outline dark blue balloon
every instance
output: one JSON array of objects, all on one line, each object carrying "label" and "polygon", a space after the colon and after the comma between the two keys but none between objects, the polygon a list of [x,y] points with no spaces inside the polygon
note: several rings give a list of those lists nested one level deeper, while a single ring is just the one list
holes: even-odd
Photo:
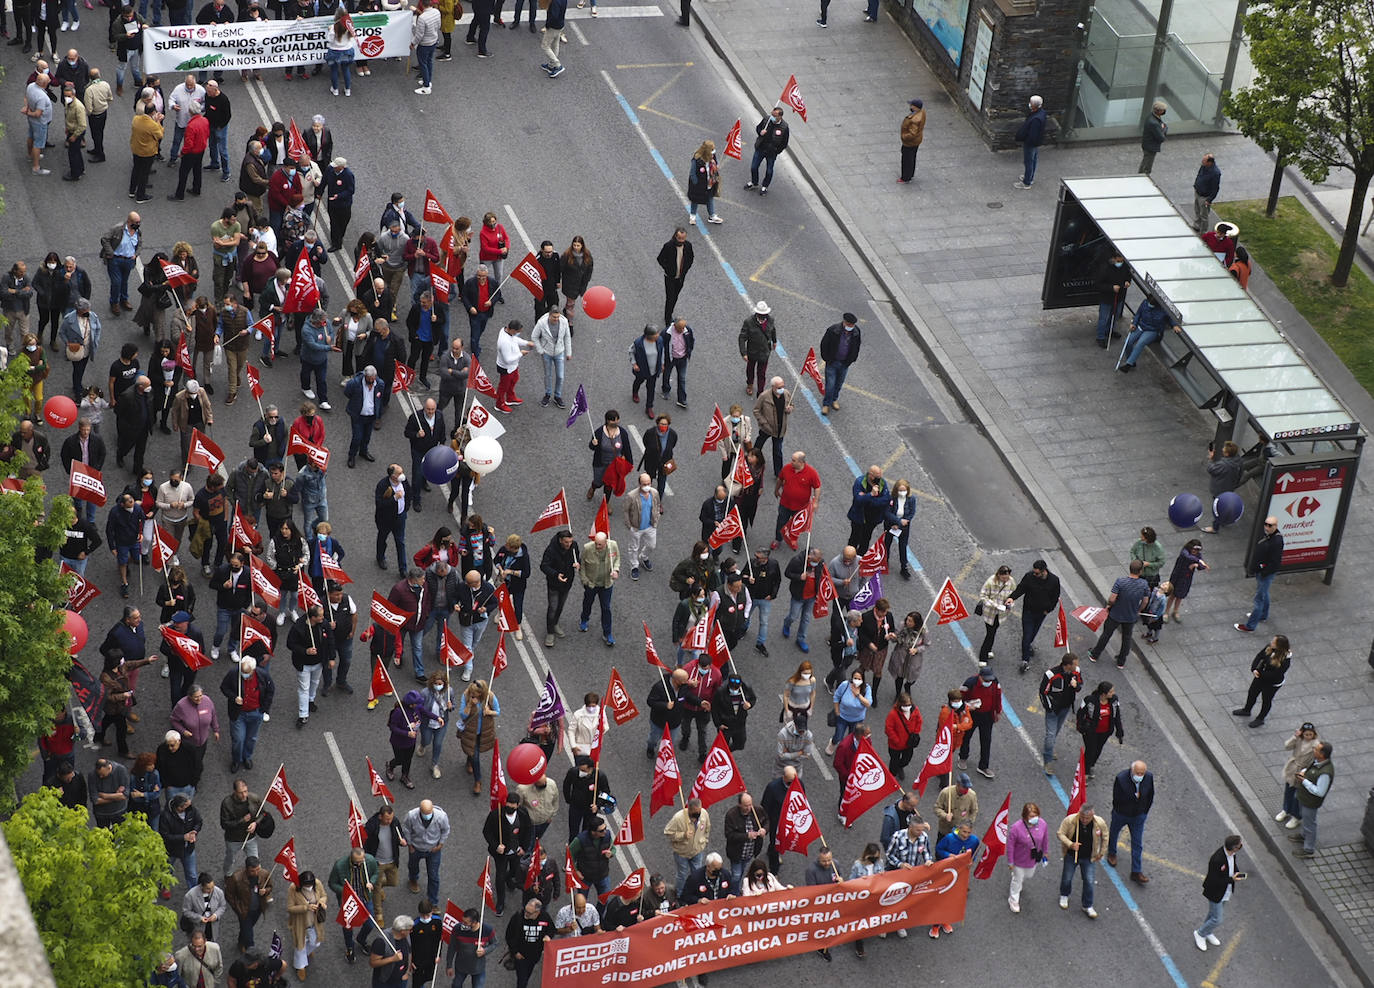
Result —
[{"label": "dark blue balloon", "polygon": [[1222,524],[1235,524],[1244,514],[1244,503],[1242,497],[1234,491],[1228,491],[1218,495],[1213,504],[1213,511]]},{"label": "dark blue balloon", "polygon": [[459,462],[457,452],[447,445],[440,445],[433,448],[426,453],[422,462],[422,472],[426,480],[432,484],[442,484],[451,480],[456,473]]},{"label": "dark blue balloon", "polygon": [[1176,527],[1184,529],[1196,526],[1203,513],[1203,503],[1196,495],[1189,493],[1181,493],[1174,496],[1169,505],[1168,513],[1171,521]]}]

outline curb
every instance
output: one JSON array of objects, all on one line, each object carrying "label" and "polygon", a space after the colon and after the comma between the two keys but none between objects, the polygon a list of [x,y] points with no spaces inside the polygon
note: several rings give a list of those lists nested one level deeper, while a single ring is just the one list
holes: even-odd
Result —
[{"label": "curb", "polygon": [[[950,351],[961,343],[954,337],[940,338],[875,251],[807,152],[793,144],[787,149],[795,166],[878,285],[886,292],[896,313],[957,404],[984,436],[1063,546],[1066,559],[1090,588],[1109,584],[1110,576],[1087,561],[1091,558],[1039,478],[1054,476],[1050,469],[1036,470],[1002,431],[981,396],[996,394],[992,389],[976,389]],[[1268,816],[1234,762],[1225,754],[1218,738],[1205,728],[1205,715],[1190,703],[1170,672],[1161,665],[1157,668],[1135,644],[1134,653],[1241,806],[1247,820],[1278,861],[1283,872],[1301,890],[1305,902],[1338,945],[1343,956],[1366,986],[1374,986],[1374,965],[1325,892],[1302,871],[1272,833]],[[697,6],[692,13],[706,41],[758,108],[773,105],[710,15]],[[1317,206],[1305,182],[1297,183],[1305,199]]]}]

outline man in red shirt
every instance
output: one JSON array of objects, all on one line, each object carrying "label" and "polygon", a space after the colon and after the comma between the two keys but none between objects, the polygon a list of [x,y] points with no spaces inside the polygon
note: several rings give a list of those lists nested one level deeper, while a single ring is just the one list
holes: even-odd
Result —
[{"label": "man in red shirt", "polygon": [[201,193],[201,172],[204,154],[209,144],[210,132],[210,125],[199,103],[193,101],[190,105],[191,115],[185,129],[180,160],[178,185],[175,194],[167,196],[169,200],[178,201],[184,200],[188,176],[192,177],[191,194],[198,197]]},{"label": "man in red shirt", "polygon": [[805,452],[794,451],[788,466],[784,468],[778,476],[775,492],[779,502],[775,532],[771,547],[776,550],[782,537],[782,529],[793,516],[809,504],[814,509],[817,503],[821,483],[818,472],[806,463]]}]

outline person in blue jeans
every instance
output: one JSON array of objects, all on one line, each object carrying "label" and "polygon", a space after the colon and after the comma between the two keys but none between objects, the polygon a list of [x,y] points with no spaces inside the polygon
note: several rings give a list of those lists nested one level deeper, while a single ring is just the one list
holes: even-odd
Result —
[{"label": "person in blue jeans", "polygon": [[1263,533],[1256,546],[1253,559],[1253,574],[1256,580],[1256,588],[1251,611],[1246,620],[1233,626],[1239,631],[1248,633],[1254,631],[1257,624],[1268,618],[1270,598],[1269,594],[1271,584],[1281,565],[1284,546],[1284,537],[1278,530],[1278,518],[1270,515],[1264,520]]},{"label": "person in blue jeans", "polygon": [[1077,814],[1068,816],[1059,827],[1057,833],[1064,856],[1059,891],[1059,905],[1061,909],[1068,909],[1075,869],[1081,873],[1083,882],[1081,901],[1083,911],[1091,918],[1096,919],[1098,914],[1093,906],[1096,862],[1101,859],[1106,849],[1108,828],[1105,820],[1096,815],[1091,805],[1084,805]]},{"label": "person in blue jeans", "polygon": [[1033,95],[1029,98],[1027,116],[1013,138],[1023,146],[1023,176],[1013,184],[1016,189],[1028,189],[1032,187],[1038,160],[1039,148],[1043,142],[1047,119],[1042,97],[1038,95]]},{"label": "person in blue jeans", "polygon": [[1145,348],[1161,339],[1167,328],[1171,327],[1175,333],[1182,333],[1181,327],[1177,324],[1171,324],[1170,314],[1152,297],[1147,296],[1140,304],[1132,321],[1132,329],[1127,338],[1119,369],[1123,373],[1130,373]]},{"label": "person in blue jeans", "polygon": [[1100,273],[1096,283],[1099,305],[1095,339],[1100,348],[1107,348],[1110,334],[1114,332],[1114,323],[1122,313],[1127,289],[1131,281],[1130,269],[1126,267],[1123,255],[1115,250]]},{"label": "person in blue jeans", "polygon": [[827,757],[833,756],[836,746],[865,720],[868,709],[872,706],[873,696],[871,688],[865,683],[863,672],[856,668],[847,681],[841,683],[835,691],[832,698],[836,719],[836,724],[834,734],[826,749]]},{"label": "person in blue jeans", "polygon": [[1131,879],[1142,886],[1150,881],[1143,871],[1143,835],[1148,814],[1152,806],[1155,792],[1153,776],[1144,760],[1137,760],[1116,775],[1113,789],[1111,818],[1107,859],[1109,866],[1116,867],[1118,840],[1122,827],[1129,829],[1131,844]]},{"label": "person in blue jeans", "polygon": [[[256,658],[249,655],[240,660],[236,669],[230,671],[221,682],[221,693],[225,696],[230,714],[231,764],[230,771],[237,772],[240,766],[251,770],[258,734],[264,719],[269,713],[275,691],[274,681],[266,670],[258,668]],[[249,650],[262,649],[260,644],[249,645]]]},{"label": "person in blue jeans", "polygon": [[853,313],[844,312],[841,322],[832,325],[825,330],[820,345],[820,358],[825,363],[824,378],[824,392],[821,411],[822,415],[828,415],[830,410],[839,408],[837,400],[842,389],[849,369],[858,358],[861,345],[861,332],[857,325],[857,318]]}]

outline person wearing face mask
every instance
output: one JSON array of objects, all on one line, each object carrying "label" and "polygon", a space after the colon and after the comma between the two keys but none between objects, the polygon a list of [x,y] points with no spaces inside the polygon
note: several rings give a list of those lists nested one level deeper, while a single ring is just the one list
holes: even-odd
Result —
[{"label": "person wearing face mask", "polygon": [[700,591],[707,595],[719,586],[719,571],[706,542],[698,541],[693,546],[688,556],[676,565],[670,576],[669,587],[678,594],[680,600],[687,599]]},{"label": "person wearing face mask", "polygon": [[[825,330],[820,345],[820,357],[825,364],[824,393],[822,397],[821,415],[828,416],[830,410],[839,410],[838,400],[850,367],[857,361],[861,346],[861,332],[857,324],[857,316],[849,312],[844,312],[841,322],[833,324]],[[922,124],[925,117],[922,110]],[[914,153],[912,166],[914,169]]]},{"label": "person wearing face mask", "polygon": [[129,598],[129,581],[128,568],[130,561],[139,562],[144,515],[133,496],[124,492],[112,507],[107,518],[105,538],[111,552],[115,557],[119,572],[121,597]]},{"label": "person wearing face mask", "polygon": [[1085,772],[1087,778],[1092,780],[1095,765],[1110,737],[1115,734],[1119,744],[1124,744],[1124,731],[1119,702],[1112,682],[1102,681],[1079,707],[1076,716],[1076,728],[1083,737]]},{"label": "person wearing face mask", "polygon": [[1032,187],[1038,160],[1038,152],[1043,143],[1047,124],[1047,113],[1043,105],[1043,98],[1037,94],[1029,97],[1027,115],[1015,133],[1014,140],[1022,145],[1023,153],[1023,176],[1014,183],[1014,188],[1025,190]]},{"label": "person wearing face mask", "polygon": [[181,459],[185,462],[194,430],[209,435],[214,419],[210,399],[196,379],[192,378],[185,383],[185,387],[174,397],[171,416],[173,430],[180,433],[181,449]]},{"label": "person wearing face mask", "polygon": [[[965,735],[973,728],[973,721],[962,692],[958,689],[950,689],[947,694],[947,701],[940,709],[937,721],[936,736],[945,728],[949,727],[951,752],[962,745]],[[939,777],[939,784],[943,789],[949,782],[950,774],[946,773]]]},{"label": "person wearing face mask", "polygon": [[225,565],[219,567],[210,581],[212,587],[216,592],[216,628],[211,651],[211,658],[218,661],[220,646],[227,636],[231,652],[236,652],[240,636],[239,626],[243,612],[249,607],[251,596],[250,573],[242,555],[238,552],[232,552]]},{"label": "person wearing face mask", "polygon": [[1030,802],[1024,804],[1019,818],[1007,828],[1006,847],[1008,866],[1011,873],[1008,902],[1011,913],[1019,913],[1021,893],[1026,880],[1034,875],[1038,868],[1048,866],[1048,822],[1041,817],[1040,809],[1036,803]]},{"label": "person wearing face mask", "polygon": [[[990,767],[990,756],[993,725],[1001,718],[1003,705],[1002,690],[995,674],[990,665],[982,664],[977,675],[966,679],[961,689],[974,724],[978,731],[980,751],[977,772],[990,780],[996,775]],[[972,737],[971,733],[966,733],[960,746],[958,764],[961,769],[965,767]]]},{"label": "person wearing face mask", "polygon": [[248,350],[250,342],[248,310],[237,302],[233,295],[225,293],[214,332],[216,345],[222,346],[225,359],[228,382],[228,393],[225,404],[232,405],[236,400],[243,376],[243,369],[248,361]]},{"label": "person wearing face mask", "polygon": [[[6,348],[12,348],[15,339],[23,337],[29,330],[29,316],[35,289],[27,274],[28,268],[23,260],[15,262],[6,276],[0,290],[0,311],[5,318],[4,344]],[[55,339],[60,313],[53,313],[52,330],[55,351]],[[52,261],[52,267],[43,266],[49,277],[55,277],[56,262]],[[42,329],[41,324],[36,335],[41,339]]]},{"label": "person wearing face mask", "polygon": [[1125,264],[1124,258],[1120,251],[1114,250],[1100,271],[1095,284],[1098,296],[1098,318],[1096,328],[1096,343],[1101,348],[1106,349],[1109,344],[1109,336],[1116,337],[1115,325],[1123,310],[1127,292],[1132,279],[1131,271]]},{"label": "person wearing face mask", "polygon": [[[671,417],[665,413],[656,416],[654,429],[647,431],[644,436],[644,452],[638,466],[645,472],[641,476],[641,487],[646,477],[656,488],[660,514],[668,475],[678,469],[674,455],[678,434],[671,427]],[[631,547],[631,564],[633,569],[634,551]],[[632,577],[637,579],[637,574],[632,572]]]},{"label": "person wearing face mask", "polygon": [[899,690],[892,707],[884,721],[884,731],[887,741],[889,755],[888,768],[898,780],[904,780],[906,767],[910,763],[921,738],[922,717],[908,693]]},{"label": "person wearing face mask", "polygon": [[599,603],[602,639],[608,647],[613,647],[615,643],[612,627],[612,594],[620,573],[620,553],[618,543],[607,538],[606,533],[596,533],[595,537],[583,545],[581,553],[582,563],[580,574],[584,591],[578,631],[587,632],[593,600]]},{"label": "person wearing face mask", "polygon": [[704,586],[696,586],[687,596],[679,601],[673,615],[671,629],[672,643],[677,646],[676,663],[677,667],[683,667],[685,663],[695,662],[700,650],[689,648],[689,637],[694,629],[707,613],[707,592]]},{"label": "person wearing face mask", "polygon": [[1123,827],[1129,829],[1131,841],[1131,880],[1140,885],[1146,885],[1150,880],[1143,872],[1143,836],[1146,820],[1155,795],[1153,774],[1143,760],[1136,760],[1126,769],[1117,774],[1113,785],[1112,806],[1108,843],[1107,864],[1114,868],[1117,863],[1118,838]]},{"label": "person wearing face mask", "polygon": [[831,740],[827,745],[825,753],[827,757],[833,757],[840,742],[862,724],[873,701],[872,689],[865,683],[862,672],[856,671],[835,689],[832,702],[835,719],[835,730]]},{"label": "person wearing face mask", "polygon": [[267,192],[268,196],[269,221],[274,232],[280,239],[283,218],[288,207],[294,198],[299,202],[304,200],[301,179],[297,172],[297,164],[295,160],[288,160],[273,172],[269,179]]},{"label": "person wearing face mask", "polygon": [[405,526],[412,497],[411,486],[399,464],[388,465],[386,476],[379,481],[374,492],[374,519],[377,531],[376,546],[376,559],[379,569],[386,569],[385,551],[387,539],[392,539],[396,550],[397,564],[400,574],[404,578],[408,558],[405,547]]},{"label": "person wearing face mask", "polygon": [[227,714],[230,721],[231,761],[230,772],[237,772],[240,766],[251,771],[253,765],[252,760],[261,726],[271,707],[275,694],[275,684],[267,670],[259,668],[257,661],[251,657],[244,657],[223,678],[220,685],[222,695],[226,698]]},{"label": "person wearing face mask", "polygon": [[[703,501],[699,511],[699,518],[701,530],[701,541],[706,542],[725,518],[727,514],[728,492],[724,484],[717,484],[713,495]],[[723,545],[710,549],[712,557],[718,559]]]},{"label": "person wearing face mask", "polygon": [[[68,171],[63,176],[64,181],[76,182],[80,180],[85,171],[85,161],[83,154],[85,135],[88,128],[88,118],[86,110],[79,97],[75,83],[66,81],[63,85],[62,100],[64,111],[65,138],[68,161]],[[60,65],[67,66],[69,62],[65,61]],[[84,81],[85,75],[84,71],[81,77]],[[74,50],[68,54],[76,54]]]}]

